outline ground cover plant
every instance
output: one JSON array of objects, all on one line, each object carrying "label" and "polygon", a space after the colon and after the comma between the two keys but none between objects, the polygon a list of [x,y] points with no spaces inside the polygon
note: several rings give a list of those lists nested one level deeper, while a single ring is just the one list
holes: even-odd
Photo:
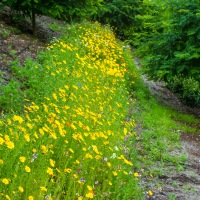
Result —
[{"label": "ground cover plant", "polygon": [[24,67],[13,66],[12,72],[17,77],[23,97],[20,101],[20,108],[24,103],[24,109],[8,110],[8,106],[5,114],[0,120],[0,169],[2,173],[0,179],[0,193],[1,199],[26,199],[30,200],[37,199],[119,199],[143,199],[143,193],[138,185],[139,177],[136,160],[135,139],[135,133],[133,133],[134,119],[127,117],[129,109],[129,94],[128,87],[135,75],[126,69],[133,66],[131,58],[127,53],[117,42],[115,37],[107,26],[103,28],[98,24],[83,23],[70,28],[64,37],[56,40],[50,44],[45,52],[41,53],[37,61],[27,60]]}]

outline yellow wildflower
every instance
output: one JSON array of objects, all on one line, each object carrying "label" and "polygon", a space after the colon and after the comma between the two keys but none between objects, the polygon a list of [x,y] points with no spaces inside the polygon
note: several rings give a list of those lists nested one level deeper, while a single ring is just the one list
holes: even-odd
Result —
[{"label": "yellow wildflower", "polygon": [[29,129],[32,129],[33,127],[33,125],[29,123],[26,124]]},{"label": "yellow wildflower", "polygon": [[127,160],[128,159],[124,159],[124,162],[129,165],[133,166],[132,162]]},{"label": "yellow wildflower", "polygon": [[92,158],[94,157],[90,154],[88,153],[84,156],[87,158],[93,159]]},{"label": "yellow wildflower", "polygon": [[77,160],[73,163],[75,164],[79,164],[81,163]]},{"label": "yellow wildflower", "polygon": [[23,156],[22,156],[18,159],[22,162],[25,162],[26,158]]},{"label": "yellow wildflower", "polygon": [[78,178],[78,175],[77,174],[73,174],[73,178]]},{"label": "yellow wildflower", "polygon": [[22,117],[15,115],[14,114],[13,121],[18,121],[20,124],[24,121]]},{"label": "yellow wildflower", "polygon": [[114,171],[112,172],[114,176],[117,176],[117,172]]},{"label": "yellow wildflower", "polygon": [[135,177],[138,177],[139,175],[136,171],[134,174]]},{"label": "yellow wildflower", "polygon": [[100,154],[100,151],[99,153],[98,149],[96,145],[92,145],[93,149],[94,150],[96,154]]},{"label": "yellow wildflower", "polygon": [[153,194],[154,193],[150,190],[149,189],[148,193],[151,197]]},{"label": "yellow wildflower", "polygon": [[43,191],[47,192],[47,188],[43,186],[42,186],[39,188]]},{"label": "yellow wildflower", "polygon": [[10,141],[10,139],[8,135],[4,135],[5,141]]},{"label": "yellow wildflower", "polygon": [[73,149],[70,148],[69,151],[72,153],[74,153]]},{"label": "yellow wildflower", "polygon": [[34,200],[33,196],[29,196],[28,199],[29,200]]},{"label": "yellow wildflower", "polygon": [[47,150],[46,146],[42,145],[41,147],[42,151],[42,153],[46,154],[48,152],[48,148]]},{"label": "yellow wildflower", "polygon": [[65,171],[63,172],[70,173],[72,170],[68,168],[67,168],[63,170]]},{"label": "yellow wildflower", "polygon": [[10,181],[9,179],[5,178],[3,178],[2,181],[5,185],[8,185]]},{"label": "yellow wildflower", "polygon": [[27,142],[30,142],[30,138],[29,134],[24,134],[24,137]]},{"label": "yellow wildflower", "polygon": [[32,149],[32,152],[35,153],[38,151],[36,149]]},{"label": "yellow wildflower", "polygon": [[57,96],[54,92],[52,95],[52,97],[57,101],[58,100]]},{"label": "yellow wildflower", "polygon": [[53,168],[55,165],[55,161],[51,159],[50,160],[50,164]]},{"label": "yellow wildflower", "polygon": [[11,200],[9,196],[7,195],[5,196],[7,200]]},{"label": "yellow wildflower", "polygon": [[28,173],[32,172],[31,171],[30,167],[26,166],[25,167],[25,171]]},{"label": "yellow wildflower", "polygon": [[39,130],[39,133],[42,135],[44,135],[44,131],[41,127]]},{"label": "yellow wildflower", "polygon": [[14,144],[12,141],[7,141],[5,142],[7,146],[9,149],[13,149],[15,145]]},{"label": "yellow wildflower", "polygon": [[47,171],[46,171],[49,175],[53,175],[53,169],[52,169],[48,167]]},{"label": "yellow wildflower", "polygon": [[92,191],[92,187],[88,185],[87,188],[89,191]]},{"label": "yellow wildflower", "polygon": [[97,160],[101,159],[101,156],[100,155],[96,155],[95,158]]},{"label": "yellow wildflower", "polygon": [[25,192],[24,191],[23,187],[19,186],[18,188],[21,193]]},{"label": "yellow wildflower", "polygon": [[91,192],[87,193],[86,196],[88,198],[92,198],[90,199],[94,198],[94,194]]},{"label": "yellow wildflower", "polygon": [[4,142],[4,140],[1,136],[0,138],[0,144],[1,146]]},{"label": "yellow wildflower", "polygon": [[83,151],[87,151],[86,150],[85,146],[83,149],[82,147]]},{"label": "yellow wildflower", "polygon": [[122,172],[126,175],[128,175],[128,172],[124,171]]}]

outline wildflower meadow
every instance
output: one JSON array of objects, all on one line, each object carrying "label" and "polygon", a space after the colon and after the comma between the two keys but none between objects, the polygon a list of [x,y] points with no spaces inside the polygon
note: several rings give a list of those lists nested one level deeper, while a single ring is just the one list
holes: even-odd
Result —
[{"label": "wildflower meadow", "polygon": [[101,26],[97,23],[84,22],[80,24],[68,27],[65,35],[49,44],[45,51],[41,52],[36,61],[27,60],[24,67],[13,67],[13,71],[19,80],[23,80],[22,89],[23,100],[18,104],[23,107],[22,111],[11,110],[8,114],[4,114],[0,120],[0,199],[17,200],[56,200],[107,199],[118,200],[142,199],[142,193],[139,183],[140,177],[137,170],[136,151],[134,147],[136,133],[132,130],[135,125],[133,117],[127,117],[129,112],[129,86],[136,76],[130,69],[133,64],[130,53],[124,45],[118,42],[110,28]]}]

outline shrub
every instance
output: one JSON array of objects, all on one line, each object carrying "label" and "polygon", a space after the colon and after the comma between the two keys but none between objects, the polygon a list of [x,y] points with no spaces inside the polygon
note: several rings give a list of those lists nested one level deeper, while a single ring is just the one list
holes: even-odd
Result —
[{"label": "shrub", "polygon": [[135,17],[140,13],[140,6],[142,5],[142,1],[140,0],[105,0],[99,8],[98,12],[94,15],[91,17],[95,20],[97,20],[104,24],[108,24],[114,27],[117,34],[123,38],[125,38],[130,31],[128,30],[130,29],[137,26],[137,21]]},{"label": "shrub", "polygon": [[192,77],[185,78],[184,76],[180,75],[179,76],[175,76],[169,84],[168,82],[168,87],[174,92],[187,104],[191,106],[195,106],[199,105],[200,101],[200,86],[199,82]]},{"label": "shrub", "polygon": [[[147,31],[140,40],[136,39],[136,45],[139,41],[138,51],[143,60],[143,71],[150,79],[159,80],[169,83],[174,90],[178,92],[181,97],[189,104],[198,103],[198,93],[195,89],[198,81],[200,84],[200,70],[199,66],[200,60],[200,8],[199,10],[200,5],[199,1],[195,0],[190,1],[182,0],[175,0],[168,2],[158,2],[158,5],[155,5],[155,1],[151,4],[155,6],[154,13],[149,11],[149,15],[141,16],[140,17],[143,21],[143,30]],[[187,84],[191,84],[190,88],[194,85],[194,89],[187,88]],[[180,77],[179,74],[183,74]],[[160,10],[160,12],[156,11]]]}]

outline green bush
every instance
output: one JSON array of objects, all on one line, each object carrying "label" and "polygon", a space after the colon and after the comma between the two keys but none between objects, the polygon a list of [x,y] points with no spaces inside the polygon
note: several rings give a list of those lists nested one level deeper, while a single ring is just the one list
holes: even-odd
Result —
[{"label": "green bush", "polygon": [[[143,71],[150,79],[161,80],[170,85],[172,89],[176,91],[188,104],[197,104],[199,97],[198,91],[196,90],[197,86],[200,82],[200,30],[199,23],[200,25],[200,2],[196,0],[189,1],[183,0],[173,0],[169,2],[165,2],[153,1],[149,4],[156,6],[150,10],[144,16],[140,15],[136,17],[141,20],[142,32],[144,33],[137,33],[141,38],[136,37],[135,42],[138,48],[138,53],[143,61]],[[190,89],[194,86],[194,89]]]},{"label": "green bush", "polygon": [[96,14],[92,15],[92,20],[97,20],[104,24],[108,24],[114,27],[116,32],[119,36],[124,39],[126,38],[127,40],[127,35],[130,34],[128,30],[132,30],[132,28],[137,26],[137,24],[136,15],[140,14],[140,8],[142,4],[142,0],[110,0],[104,0],[104,1],[101,6],[100,5],[98,11]]},{"label": "green bush", "polygon": [[178,96],[187,104],[191,106],[197,106],[200,102],[200,86],[199,82],[192,77],[185,78],[183,75],[178,75],[180,76],[175,76],[172,81],[168,84],[168,86],[173,92],[177,93]]}]

